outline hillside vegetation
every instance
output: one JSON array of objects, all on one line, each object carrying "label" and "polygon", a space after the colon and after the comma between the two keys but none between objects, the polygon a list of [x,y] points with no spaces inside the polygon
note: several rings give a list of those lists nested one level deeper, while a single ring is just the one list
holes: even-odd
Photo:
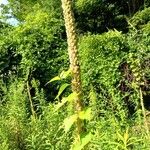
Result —
[{"label": "hillside vegetation", "polygon": [[[75,19],[75,24],[78,41],[77,45],[79,57],[74,59],[79,59],[80,70],[69,70],[71,61],[70,54],[67,50],[69,41],[66,32],[66,23],[63,15],[62,2],[66,0],[28,0],[24,1],[16,0],[8,0],[8,5],[1,5],[0,36],[0,150],[102,150],[150,150],[150,4],[149,0],[142,1],[138,0],[70,0]],[[74,92],[72,79],[76,73],[81,76],[82,89],[80,98],[82,105],[82,110],[77,109],[79,93]],[[8,21],[10,17],[17,20],[17,25],[11,25]],[[79,125],[79,121],[83,131],[77,132]]]}]

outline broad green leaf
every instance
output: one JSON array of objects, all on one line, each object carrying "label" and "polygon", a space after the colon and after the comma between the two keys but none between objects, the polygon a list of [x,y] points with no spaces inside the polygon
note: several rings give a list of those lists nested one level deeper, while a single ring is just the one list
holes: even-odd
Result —
[{"label": "broad green leaf", "polygon": [[72,150],[81,150],[90,142],[92,138],[92,134],[90,133],[89,133],[84,137],[80,139],[82,140],[77,143],[75,143],[71,149]]},{"label": "broad green leaf", "polygon": [[62,71],[61,75],[60,73],[60,77],[61,79],[65,79],[70,75],[71,71],[70,68],[68,71]]},{"label": "broad green leaf", "polygon": [[46,85],[54,81],[57,81],[62,79],[58,76],[55,77],[50,80],[50,81],[45,84]]},{"label": "broad green leaf", "polygon": [[68,97],[64,97],[61,101],[61,103],[60,101],[57,105],[56,103],[55,109],[56,111],[62,107],[66,102],[70,102],[74,100],[77,95],[75,92],[73,93],[71,93]]},{"label": "broad green leaf", "polygon": [[74,92],[72,93],[67,97],[67,101],[70,102],[71,102],[77,97],[77,93]]},{"label": "broad green leaf", "polygon": [[91,112],[91,108],[89,108],[85,110],[80,112],[79,114],[79,118],[83,120],[85,119],[86,120],[91,120],[92,116]]},{"label": "broad green leaf", "polygon": [[65,84],[62,85],[59,90],[58,94],[55,99],[58,99],[59,97],[62,93],[70,84],[65,83]]},{"label": "broad green leaf", "polygon": [[63,123],[64,129],[66,133],[68,132],[74,123],[74,121],[75,123],[78,117],[78,115],[76,114],[73,115],[65,119]]},{"label": "broad green leaf", "polygon": [[71,93],[68,97],[64,97],[61,101],[61,103],[60,101],[57,105],[56,103],[55,109],[56,111],[63,106],[66,102],[70,102],[74,100],[77,95],[75,92],[73,93]]}]

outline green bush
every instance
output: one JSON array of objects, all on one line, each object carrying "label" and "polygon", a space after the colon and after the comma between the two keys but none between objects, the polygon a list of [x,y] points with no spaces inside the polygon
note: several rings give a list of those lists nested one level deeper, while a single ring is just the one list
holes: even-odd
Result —
[{"label": "green bush", "polygon": [[121,63],[126,57],[129,51],[129,48],[127,43],[125,39],[122,34],[116,31],[117,32],[110,31],[110,32],[100,35],[90,35],[82,38],[80,42],[80,48],[81,64],[83,72],[83,81],[84,85],[88,86],[90,83],[94,85],[98,85],[102,84],[105,88],[109,88],[109,87],[114,85],[120,80],[119,67]]},{"label": "green bush", "polygon": [[52,101],[57,93],[57,88],[53,86],[45,85],[49,80],[51,78],[57,75],[61,71],[68,67],[67,50],[67,45],[65,40],[63,20],[57,17],[55,13],[49,13],[44,9],[39,6],[41,5],[35,5],[32,12],[27,15],[23,23],[15,27],[11,28],[8,32],[4,34],[4,38],[0,38],[0,58],[2,61],[0,64],[0,72],[1,76],[5,82],[8,81],[11,76],[13,76],[26,79],[28,74],[29,82],[34,78],[40,81],[39,87],[44,88],[44,92],[46,92],[48,101]]},{"label": "green bush", "polygon": [[105,33],[101,35],[91,35],[82,37],[80,41],[80,48],[79,48],[81,60],[82,80],[85,91],[89,91],[91,86],[93,86],[96,92],[97,92],[100,99],[98,103],[105,103],[105,107],[106,107],[107,103],[110,107],[110,105],[115,105],[112,107],[119,107],[115,110],[117,111],[121,106],[116,106],[116,101],[119,104],[123,105],[124,102],[122,101],[120,92],[118,88],[119,87],[122,76],[120,68],[121,64],[122,64],[126,61],[129,50],[129,47],[127,42],[125,38],[120,32],[116,31],[110,31],[107,33]]},{"label": "green bush", "polygon": [[146,8],[143,10],[138,12],[130,19],[131,25],[132,25],[136,28],[138,29],[142,28],[143,25],[147,24],[150,20],[150,7],[147,8]]},{"label": "green bush", "polygon": [[149,39],[145,32],[139,36],[134,35],[136,34],[126,36],[117,31],[110,31],[101,35],[93,35],[83,36],[80,41],[79,52],[80,50],[81,63],[81,67],[83,88],[87,96],[85,98],[87,99],[92,87],[96,93],[97,99],[96,105],[98,111],[102,111],[102,115],[106,113],[106,110],[111,110],[113,116],[119,112],[120,112],[119,117],[122,121],[127,117],[131,115],[137,116],[136,111],[139,113],[140,107],[140,102],[139,89],[141,86],[143,91],[148,90],[146,82],[149,83],[149,65],[145,65],[145,62],[149,63],[148,59],[149,57]]}]

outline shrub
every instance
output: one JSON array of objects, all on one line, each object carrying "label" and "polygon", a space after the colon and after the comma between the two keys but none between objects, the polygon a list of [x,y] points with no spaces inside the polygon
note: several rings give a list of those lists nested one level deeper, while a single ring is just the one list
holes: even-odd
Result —
[{"label": "shrub", "polygon": [[142,28],[143,25],[147,24],[150,20],[150,7],[147,7],[149,8],[145,8],[144,10],[138,12],[132,17],[130,21],[132,25],[138,29]]},{"label": "shrub", "polygon": [[98,93],[100,100],[98,103],[101,105],[100,103],[105,103],[105,107],[108,105],[113,107],[114,111],[116,111],[122,106],[115,106],[118,105],[123,105],[124,102],[122,100],[120,96],[121,96],[119,91],[117,88],[119,87],[122,76],[120,68],[121,64],[122,64],[127,61],[126,60],[129,51],[129,47],[127,42],[126,42],[125,38],[120,32],[116,31],[110,31],[107,33],[105,33],[101,35],[90,35],[85,37],[84,35],[80,41],[80,53],[81,61],[82,79],[84,88],[88,91],[90,90],[90,86],[92,85],[97,93]]}]

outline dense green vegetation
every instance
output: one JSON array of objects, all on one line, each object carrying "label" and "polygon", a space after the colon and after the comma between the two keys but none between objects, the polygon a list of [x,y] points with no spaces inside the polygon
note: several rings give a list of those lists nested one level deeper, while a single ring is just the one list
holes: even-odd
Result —
[{"label": "dense green vegetation", "polygon": [[[83,110],[77,114],[73,107],[74,100],[77,95],[71,89],[71,75],[69,67],[69,59],[67,51],[67,39],[63,13],[60,0],[9,0],[8,5],[1,5],[2,11],[0,25],[0,150],[79,150],[83,149],[88,150],[149,150],[150,144],[150,40],[150,0],[74,0],[72,3],[76,24],[78,39],[78,48],[81,73]],[[80,134],[80,140],[77,139],[76,133],[76,123],[77,119],[81,119],[85,130]],[[9,17],[16,19],[18,24],[14,26],[6,22]]]}]

